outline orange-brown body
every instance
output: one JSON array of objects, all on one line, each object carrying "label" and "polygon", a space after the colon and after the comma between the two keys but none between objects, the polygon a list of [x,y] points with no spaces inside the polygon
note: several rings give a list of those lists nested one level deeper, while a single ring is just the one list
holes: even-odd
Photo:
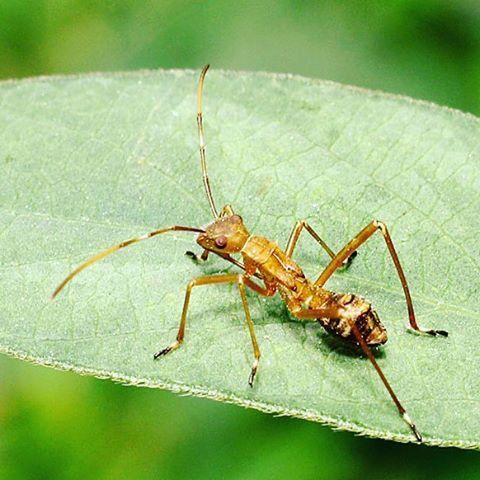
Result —
[{"label": "orange-brown body", "polygon": [[372,346],[383,344],[388,340],[386,330],[368,301],[357,295],[333,293],[309,281],[298,264],[281,249],[277,243],[264,237],[249,234],[240,216],[233,213],[231,207],[227,206],[217,220],[206,228],[206,233],[199,235],[197,242],[205,249],[222,254],[241,253],[246,277],[259,276],[265,284],[264,296],[272,296],[278,291],[292,314],[301,319],[308,318],[308,311],[328,311],[329,316],[315,318],[328,332],[354,344],[359,344],[352,330],[352,324],[356,325],[367,345]]}]

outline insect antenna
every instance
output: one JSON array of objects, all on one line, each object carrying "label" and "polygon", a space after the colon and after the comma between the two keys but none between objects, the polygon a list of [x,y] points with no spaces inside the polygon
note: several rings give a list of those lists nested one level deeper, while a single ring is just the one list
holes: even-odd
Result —
[{"label": "insect antenna", "polygon": [[200,74],[197,93],[197,121],[199,140],[199,145],[201,164],[203,181],[206,194],[209,202],[210,208],[215,219],[219,217],[212,194],[207,170],[206,157],[206,146],[204,136],[202,106],[202,99],[203,87],[205,76],[210,65],[206,64],[203,68]]},{"label": "insect antenna", "polygon": [[68,283],[79,273],[91,265],[111,254],[126,247],[161,234],[171,231],[183,231],[190,232],[205,233],[205,230],[193,227],[183,226],[171,226],[169,227],[153,231],[139,237],[129,239],[111,247],[91,257],[72,271],[56,288],[50,298],[53,300]]}]

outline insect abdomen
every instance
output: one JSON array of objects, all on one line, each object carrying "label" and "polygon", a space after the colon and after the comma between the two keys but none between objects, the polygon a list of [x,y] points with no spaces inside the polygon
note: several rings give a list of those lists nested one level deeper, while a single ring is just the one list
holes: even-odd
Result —
[{"label": "insect abdomen", "polygon": [[364,339],[369,346],[381,345],[385,343],[388,339],[386,330],[370,303],[361,297],[350,294],[334,294],[327,302],[338,305],[339,309],[339,316],[336,318],[318,318],[319,323],[330,333],[341,338],[349,343],[358,344],[358,341],[352,331],[352,321],[354,323]]}]

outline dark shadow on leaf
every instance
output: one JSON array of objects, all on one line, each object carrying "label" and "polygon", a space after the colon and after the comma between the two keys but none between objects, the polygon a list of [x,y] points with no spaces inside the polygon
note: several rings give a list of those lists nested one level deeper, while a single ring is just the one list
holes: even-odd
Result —
[{"label": "dark shadow on leaf", "polygon": [[[315,325],[318,329],[316,346],[320,352],[321,344],[326,346],[330,351],[343,356],[354,358],[363,357],[367,359],[360,346],[357,346],[343,340],[325,331],[319,323],[315,321]],[[269,301],[265,302],[263,306],[265,317],[274,319],[283,323],[297,323],[310,324],[313,322],[303,322],[296,319],[291,315],[283,302],[277,296]],[[371,350],[375,358],[381,359],[386,357],[386,353],[383,347],[372,347]],[[303,343],[307,340],[302,334],[302,339],[298,333],[299,338],[299,342]],[[257,295],[252,292],[252,296]]]},{"label": "dark shadow on leaf", "polygon": [[[367,359],[360,346],[356,346],[340,339],[326,332],[321,331],[317,336],[323,344],[327,345],[331,350],[338,354],[354,358],[363,357]],[[381,347],[372,347],[371,350],[375,358],[379,359],[387,357],[386,356],[385,350]]]}]

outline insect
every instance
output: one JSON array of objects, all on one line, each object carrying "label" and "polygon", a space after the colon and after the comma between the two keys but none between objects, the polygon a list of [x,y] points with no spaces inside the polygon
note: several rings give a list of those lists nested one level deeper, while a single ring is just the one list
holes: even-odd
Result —
[{"label": "insect", "polygon": [[[248,379],[249,386],[253,386],[261,355],[249,309],[246,293],[247,287],[263,297],[271,297],[278,292],[293,316],[297,319],[305,321],[316,321],[330,333],[349,343],[361,348],[374,367],[401,416],[408,425],[418,441],[422,441],[421,435],[395,393],[376,360],[370,348],[385,344],[387,340],[387,332],[370,302],[358,295],[349,293],[335,293],[324,288],[325,284],[338,268],[348,266],[356,255],[357,249],[378,231],[382,236],[397,272],[404,292],[411,329],[422,334],[447,336],[448,332],[441,330],[423,329],[417,323],[410,293],[404,273],[387,227],[383,222],[373,220],[336,254],[305,220],[296,221],[284,250],[267,238],[251,234],[247,229],[241,216],[235,213],[231,205],[226,205],[218,212],[211,190],[207,168],[203,122],[202,101],[204,80],[209,66],[205,65],[199,77],[197,96],[197,121],[201,167],[204,187],[214,221],[204,228],[176,225],[153,231],[142,236],[127,240],[95,255],[73,270],[58,286],[52,294],[52,299],[79,273],[92,264],[123,248],[167,232],[176,231],[199,233],[195,241],[204,249],[200,257],[190,251],[186,253],[196,261],[206,261],[211,253],[217,255],[238,267],[241,273],[209,275],[194,279],[187,285],[178,332],[175,341],[154,355],[155,360],[175,350],[184,342],[188,309],[192,290],[201,286],[217,284],[236,284],[240,295],[251,340],[254,359]],[[308,280],[299,265],[292,258],[300,235],[305,229],[330,257],[330,262],[315,281]],[[241,261],[231,255],[240,254]]]}]

